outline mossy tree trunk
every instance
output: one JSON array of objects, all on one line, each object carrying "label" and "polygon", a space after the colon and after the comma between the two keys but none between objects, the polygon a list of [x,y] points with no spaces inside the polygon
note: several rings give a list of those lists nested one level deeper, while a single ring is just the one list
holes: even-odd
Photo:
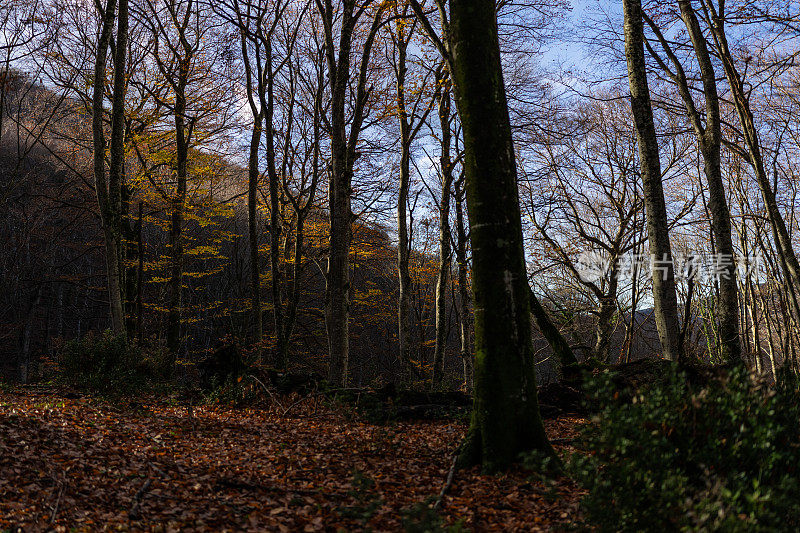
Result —
[{"label": "mossy tree trunk", "polygon": [[538,409],[529,305],[529,295],[523,246],[514,150],[501,66],[495,4],[493,0],[450,0],[450,20],[451,67],[458,111],[462,122],[465,152],[464,167],[473,259],[473,293],[475,324],[475,348],[474,405],[470,429],[459,461],[462,466],[481,464],[489,472],[507,468],[518,459],[520,453],[535,450],[552,453]]}]

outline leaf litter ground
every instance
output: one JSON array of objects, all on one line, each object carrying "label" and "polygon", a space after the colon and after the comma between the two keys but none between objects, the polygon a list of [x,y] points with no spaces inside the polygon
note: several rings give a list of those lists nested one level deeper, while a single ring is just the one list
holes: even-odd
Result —
[{"label": "leaf litter ground", "polygon": [[[462,421],[424,421],[374,425],[361,422],[344,412],[300,400],[288,413],[278,407],[254,409],[205,406],[192,409],[156,400],[144,403],[112,403],[46,388],[0,391],[0,531],[19,527],[25,530],[268,531],[401,531],[404,511],[438,495],[449,471],[452,455],[467,429]],[[582,492],[566,479],[554,483],[542,482],[521,469],[501,476],[484,476],[476,469],[458,472],[439,509],[445,523],[460,522],[466,531],[559,530],[579,520],[578,503]],[[546,421],[549,436],[557,442],[569,442],[585,419],[564,417]],[[357,479],[372,480],[359,493]],[[557,451],[566,452],[564,445],[556,444]]]}]

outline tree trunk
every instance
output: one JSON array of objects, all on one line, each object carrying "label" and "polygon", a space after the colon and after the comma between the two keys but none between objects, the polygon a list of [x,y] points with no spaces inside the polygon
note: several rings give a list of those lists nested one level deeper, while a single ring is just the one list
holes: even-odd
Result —
[{"label": "tree trunk", "polygon": [[352,240],[351,221],[351,174],[346,167],[346,147],[338,142],[332,141],[332,168],[329,191],[330,229],[330,246],[326,281],[327,285],[326,322],[329,344],[329,368],[328,379],[332,384],[344,386],[346,382],[349,353],[349,317],[350,307],[349,252]]},{"label": "tree trunk", "polygon": [[289,294],[289,299],[287,303],[286,319],[283,331],[284,336],[278,347],[279,349],[278,357],[282,368],[286,369],[288,366],[289,345],[295,324],[300,295],[300,277],[302,269],[303,249],[305,235],[304,232],[305,214],[298,213],[297,221],[295,229],[295,234],[293,255],[292,278]]},{"label": "tree trunk", "polygon": [[468,269],[466,253],[467,237],[464,225],[463,202],[463,180],[459,179],[456,183],[455,195],[456,199],[456,259],[458,266],[458,299],[460,342],[460,356],[462,360],[464,385],[466,392],[473,389],[473,362],[470,347],[470,314],[469,303],[470,299],[468,287]]},{"label": "tree trunk", "polygon": [[438,82],[442,88],[439,101],[439,116],[441,132],[441,146],[440,165],[442,174],[441,181],[441,199],[439,207],[439,264],[436,287],[435,300],[435,341],[433,363],[433,386],[437,387],[441,384],[444,372],[444,354],[447,342],[447,332],[448,328],[446,298],[451,268],[451,263],[450,202],[451,189],[453,178],[450,151],[451,136],[450,127],[450,92],[447,85],[448,81],[446,77]]},{"label": "tree trunk", "polygon": [[265,52],[266,100],[262,95],[262,106],[264,114],[266,129],[266,149],[267,171],[269,183],[270,209],[270,248],[271,292],[273,308],[273,318],[274,332],[278,357],[277,365],[285,369],[289,361],[282,360],[281,356],[286,353],[284,342],[284,312],[282,298],[282,271],[280,261],[280,244],[283,230],[282,225],[279,186],[280,178],[277,171],[275,141],[275,131],[273,126],[275,102],[274,87],[274,78],[272,50],[270,41],[265,42]]},{"label": "tree trunk", "polygon": [[121,0],[118,30],[121,43],[116,49],[112,110],[112,125],[111,170],[109,180],[106,179],[105,156],[106,145],[104,131],[104,96],[107,55],[112,32],[116,9],[116,0],[109,0],[106,6],[95,59],[92,110],[93,148],[95,187],[103,229],[108,292],[112,331],[118,335],[125,335],[125,322],[122,293],[122,285],[120,263],[121,243],[119,174],[123,170],[118,158],[124,151],[124,120],[120,120],[124,102],[124,68],[127,33],[127,0]]},{"label": "tree trunk", "polygon": [[598,322],[595,335],[595,342],[594,351],[595,355],[601,362],[609,362],[609,350],[613,325],[612,321],[616,308],[616,300],[615,296],[604,297],[600,302],[598,316]]},{"label": "tree trunk", "polygon": [[[170,275],[168,283],[166,343],[173,364],[180,351],[180,331],[182,296],[183,246],[182,232],[183,214],[183,202],[178,199],[173,200],[168,240],[170,253]],[[186,185],[184,178],[182,181],[184,192]]]},{"label": "tree trunk", "polygon": [[766,172],[758,132],[750,105],[749,93],[746,89],[729,48],[724,27],[724,3],[720,3],[720,12],[716,11],[710,0],[704,1],[708,15],[707,22],[714,38],[717,54],[720,58],[729,84],[745,142],[749,150],[749,161],[755,172],[756,180],[761,191],[780,261],[788,282],[789,305],[796,324],[800,325],[800,302],[796,291],[800,291],[800,268],[789,231],[778,206],[775,193]]},{"label": "tree trunk", "polygon": [[400,129],[400,164],[399,187],[397,210],[398,236],[398,260],[397,264],[399,288],[398,293],[398,339],[400,359],[406,370],[410,372],[412,368],[410,330],[411,332],[410,301],[410,291],[411,281],[409,269],[409,261],[410,247],[408,229],[408,215],[407,211],[410,182],[411,127],[407,115],[405,96],[406,58],[407,42],[401,37],[397,43],[398,52],[397,69],[397,92],[398,114]]},{"label": "tree trunk", "polygon": [[136,325],[137,343],[141,348],[143,339],[143,286],[144,262],[143,217],[142,219],[143,203],[140,200],[138,209],[137,240],[137,262],[136,305]]},{"label": "tree trunk", "polygon": [[296,218],[291,285],[289,291],[284,329],[284,338],[279,347],[279,360],[288,367],[289,345],[295,325],[300,296],[301,275],[303,271],[303,250],[305,238],[305,221],[315,204],[316,192],[319,181],[320,140],[321,102],[324,85],[321,72],[319,73],[318,86],[314,101],[311,176],[311,183],[307,191],[307,201],[301,207],[301,198],[295,200],[288,191],[284,181],[284,190],[294,209]]},{"label": "tree trunk", "polygon": [[521,452],[539,450],[549,454],[553,453],[546,436],[538,407],[528,299],[529,295],[523,246],[514,150],[501,66],[495,5],[493,0],[450,0],[452,57],[451,66],[457,105],[463,129],[465,153],[464,165],[473,257],[473,292],[475,315],[475,384],[473,413],[467,440],[460,457],[460,465],[481,464],[486,472],[505,469],[518,459]]},{"label": "tree trunk", "polygon": [[[382,4],[375,12],[369,32],[364,42],[354,95],[350,95],[351,75],[350,70],[354,30],[357,22],[363,11],[356,12],[356,1],[344,0],[339,26],[338,59],[332,33],[335,18],[331,3],[320,5],[324,21],[326,46],[325,51],[331,90],[330,107],[331,168],[329,182],[329,212],[330,224],[328,262],[326,276],[326,324],[329,346],[329,364],[328,379],[334,385],[345,386],[347,378],[349,353],[349,325],[350,303],[349,254],[352,241],[352,218],[351,202],[353,170],[357,156],[357,146],[364,119],[364,111],[370,90],[367,86],[367,74],[371,50],[386,4]],[[352,113],[348,107],[351,101],[349,96],[354,96]],[[349,135],[347,131],[347,116],[351,116]]]},{"label": "tree trunk", "polygon": [[555,355],[563,367],[578,362],[569,344],[558,329],[553,323],[547,314],[546,311],[533,291],[529,289],[529,303],[532,314],[542,335],[549,344]]},{"label": "tree trunk", "polygon": [[261,113],[256,113],[250,142],[248,164],[248,238],[250,261],[250,288],[252,331],[251,343],[258,344],[263,340],[263,317],[261,303],[259,251],[257,209],[257,199],[259,175],[258,159],[259,146],[262,133],[262,124],[263,118]]},{"label": "tree trunk", "polygon": [[37,311],[41,302],[43,284],[39,283],[35,290],[34,295],[31,299],[26,315],[21,338],[20,360],[18,366],[20,383],[28,383],[30,370],[31,352],[31,340]]},{"label": "tree trunk", "polygon": [[169,247],[171,256],[170,277],[168,282],[167,321],[167,345],[173,364],[180,351],[181,346],[180,335],[180,328],[182,309],[182,290],[183,256],[184,247],[182,229],[187,191],[189,139],[187,137],[187,126],[185,121],[186,105],[185,87],[188,76],[187,61],[181,64],[179,75],[180,79],[177,85],[175,110],[176,160],[174,171],[177,182],[176,193],[172,200],[172,209],[169,233]]},{"label": "tree trunk", "polygon": [[668,231],[666,206],[664,198],[658,147],[646,71],[643,41],[643,25],[641,0],[623,0],[625,45],[632,109],[636,128],[647,219],[647,223],[652,269],[654,316],[664,359],[676,361],[681,355],[677,301],[674,279],[674,269]]}]

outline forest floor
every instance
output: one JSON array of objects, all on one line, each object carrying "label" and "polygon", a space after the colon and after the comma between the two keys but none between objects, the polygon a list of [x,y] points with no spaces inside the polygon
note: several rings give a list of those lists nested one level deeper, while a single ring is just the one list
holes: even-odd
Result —
[{"label": "forest floor", "polygon": [[[463,421],[421,421],[370,425],[359,421],[344,409],[327,407],[312,399],[298,402],[288,397],[263,408],[196,407],[192,410],[161,399],[113,402],[49,388],[0,389],[0,530],[42,531],[149,530],[162,531],[341,531],[403,531],[403,519],[422,525],[438,518],[423,503],[435,500],[445,484],[454,453],[467,428]],[[474,469],[456,472],[438,511],[445,525],[460,522],[466,531],[561,530],[580,521],[578,503],[582,492],[567,479],[545,482],[520,469],[500,476],[486,476]],[[558,443],[572,440],[584,418],[563,417],[546,421],[547,432]],[[563,445],[555,444],[561,455],[568,451]]]}]

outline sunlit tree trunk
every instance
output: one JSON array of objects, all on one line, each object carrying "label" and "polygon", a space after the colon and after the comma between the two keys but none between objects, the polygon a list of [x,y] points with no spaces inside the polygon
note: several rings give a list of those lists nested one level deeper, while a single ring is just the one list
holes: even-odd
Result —
[{"label": "sunlit tree trunk", "polygon": [[455,199],[456,217],[456,257],[458,273],[458,294],[460,353],[463,369],[464,388],[469,392],[473,386],[473,361],[470,346],[470,335],[471,327],[469,302],[470,298],[468,286],[467,245],[468,238],[465,228],[463,201],[463,179],[459,178],[456,183]]},{"label": "sunlit tree trunk", "polygon": [[706,116],[705,130],[696,127],[704,160],[704,167],[709,189],[709,209],[711,213],[711,224],[716,246],[722,260],[720,265],[719,288],[720,293],[718,317],[721,353],[724,359],[731,361],[741,359],[741,347],[738,325],[738,295],[730,215],[722,176],[721,161],[721,122],[715,70],[708,50],[707,44],[690,1],[679,0],[681,14],[690,36],[700,68],[705,96]]},{"label": "sunlit tree trunk", "polygon": [[623,0],[625,45],[632,109],[636,127],[647,221],[650,254],[653,262],[652,276],[654,307],[654,316],[664,359],[676,361],[681,357],[680,333],[672,256],[668,231],[666,206],[664,198],[658,146],[648,85],[643,42],[643,25],[641,0]]}]

